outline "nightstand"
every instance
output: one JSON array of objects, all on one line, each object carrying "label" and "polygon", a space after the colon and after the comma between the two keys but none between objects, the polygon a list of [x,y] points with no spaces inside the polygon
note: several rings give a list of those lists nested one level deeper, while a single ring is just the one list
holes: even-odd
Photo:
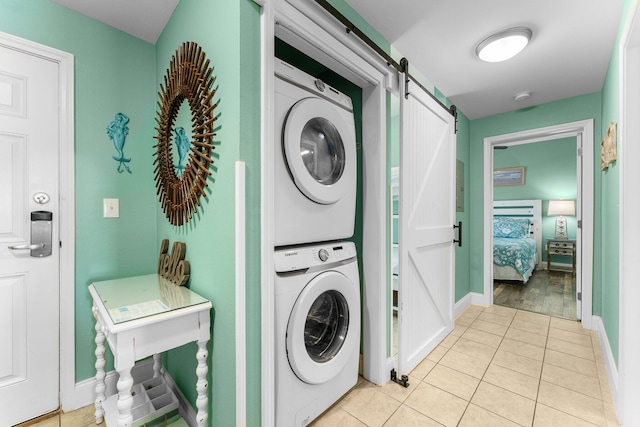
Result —
[{"label": "nightstand", "polygon": [[570,257],[572,260],[572,273],[575,273],[576,263],[576,240],[551,239],[547,239],[546,247],[547,251],[547,270],[550,270],[550,262],[551,256],[557,256]]}]

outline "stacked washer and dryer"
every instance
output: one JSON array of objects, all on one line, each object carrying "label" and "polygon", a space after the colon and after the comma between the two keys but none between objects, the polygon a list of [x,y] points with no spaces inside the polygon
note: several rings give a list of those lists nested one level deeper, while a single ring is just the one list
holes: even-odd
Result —
[{"label": "stacked washer and dryer", "polygon": [[305,426],[333,404],[357,383],[360,340],[360,286],[355,244],[343,240],[352,237],[354,231],[357,175],[355,129],[351,98],[279,59],[275,59],[275,125],[276,130],[275,179],[275,297],[276,367],[275,376],[276,427]]}]

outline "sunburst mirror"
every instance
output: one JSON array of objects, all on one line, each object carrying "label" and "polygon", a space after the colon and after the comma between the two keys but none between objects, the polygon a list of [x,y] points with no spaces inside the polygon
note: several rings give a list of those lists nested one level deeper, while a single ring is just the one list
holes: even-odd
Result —
[{"label": "sunburst mirror", "polygon": [[206,197],[207,177],[211,175],[210,166],[213,162],[212,157],[215,118],[214,111],[216,104],[212,101],[216,91],[212,87],[215,78],[209,61],[199,45],[194,42],[185,42],[177,49],[164,78],[164,83],[160,85],[157,119],[154,169],[157,191],[160,202],[167,218],[171,224],[178,226],[185,224],[197,213],[201,205],[200,198]]}]

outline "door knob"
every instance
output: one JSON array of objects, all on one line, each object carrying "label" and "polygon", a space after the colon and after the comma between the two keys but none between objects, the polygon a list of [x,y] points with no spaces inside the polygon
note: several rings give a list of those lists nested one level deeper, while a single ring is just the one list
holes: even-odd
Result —
[{"label": "door knob", "polygon": [[40,204],[44,204],[48,203],[50,199],[49,195],[43,192],[39,192],[33,195],[33,199],[36,203]]}]

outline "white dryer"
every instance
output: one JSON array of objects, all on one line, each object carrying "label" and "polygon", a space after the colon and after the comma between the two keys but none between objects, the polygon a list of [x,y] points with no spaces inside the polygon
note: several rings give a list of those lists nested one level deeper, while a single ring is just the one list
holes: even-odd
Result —
[{"label": "white dryer", "polygon": [[356,153],[355,128],[352,103],[349,97],[328,85],[281,60],[275,59],[275,138],[276,142],[275,165],[275,246],[303,244],[350,238],[353,234],[355,218],[357,162]]},{"label": "white dryer", "polygon": [[355,246],[350,241],[277,250],[275,254],[276,367],[275,378],[276,426],[289,427],[305,426],[332,405],[357,383],[360,340],[360,294],[359,277]]}]

